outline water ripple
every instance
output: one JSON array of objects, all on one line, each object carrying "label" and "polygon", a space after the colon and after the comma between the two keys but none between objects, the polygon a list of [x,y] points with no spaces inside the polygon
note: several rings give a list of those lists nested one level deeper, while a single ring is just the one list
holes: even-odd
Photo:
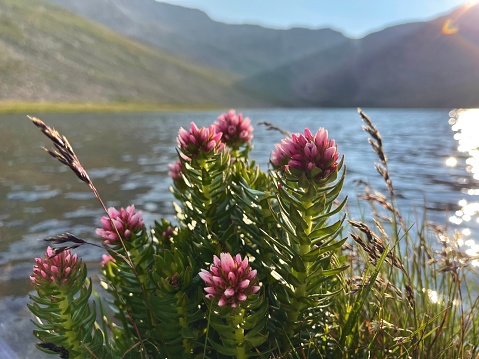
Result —
[{"label": "water ripple", "polygon": [[11,192],[7,194],[7,200],[18,200],[26,202],[34,202],[43,199],[50,199],[60,195],[60,191],[56,190],[49,190],[47,191],[21,191]]}]

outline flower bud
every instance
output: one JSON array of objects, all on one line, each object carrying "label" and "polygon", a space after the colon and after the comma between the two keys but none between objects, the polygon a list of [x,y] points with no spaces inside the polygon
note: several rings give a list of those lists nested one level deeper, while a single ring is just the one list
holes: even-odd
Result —
[{"label": "flower bud", "polygon": [[96,229],[97,234],[105,239],[105,244],[112,244],[120,240],[118,236],[119,234],[124,239],[128,239],[142,230],[144,226],[142,211],[136,212],[134,205],[130,205],[126,209],[122,208],[119,211],[112,207],[108,209],[109,216],[102,216],[101,221],[103,228]]},{"label": "flower bud", "polygon": [[283,139],[280,144],[276,144],[276,149],[272,152],[271,161],[274,168],[299,180],[305,177],[307,180],[315,182],[325,182],[331,175],[337,171],[338,160],[339,154],[334,140],[328,140],[328,130],[320,128],[314,136],[307,127],[304,131],[304,135],[297,133]]},{"label": "flower bud", "polygon": [[228,306],[235,308],[242,302],[246,300],[249,295],[259,292],[260,286],[256,285],[257,279],[257,271],[251,269],[246,256],[243,260],[240,254],[233,257],[228,253],[221,253],[219,259],[215,254],[213,263],[210,267],[209,271],[201,269],[199,275],[206,284],[205,291],[207,293],[206,297],[211,299],[215,297],[219,298],[218,306]]}]

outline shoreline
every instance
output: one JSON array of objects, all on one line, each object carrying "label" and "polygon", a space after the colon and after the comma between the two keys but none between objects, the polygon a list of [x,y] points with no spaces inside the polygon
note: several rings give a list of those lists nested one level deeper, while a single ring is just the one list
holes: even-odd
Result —
[{"label": "shoreline", "polygon": [[103,103],[81,102],[76,103],[60,102],[34,102],[0,101],[0,114],[42,113],[73,113],[84,112],[88,113],[125,112],[145,112],[168,111],[184,111],[207,110],[213,110],[219,107],[211,105],[190,105],[150,103],[121,102]]}]

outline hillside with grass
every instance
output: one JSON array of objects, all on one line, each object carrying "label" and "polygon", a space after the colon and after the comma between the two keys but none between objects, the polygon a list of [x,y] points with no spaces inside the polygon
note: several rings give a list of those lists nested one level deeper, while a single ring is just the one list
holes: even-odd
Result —
[{"label": "hillside with grass", "polygon": [[329,28],[316,29],[296,28],[281,30],[246,24],[227,24],[215,21],[202,11],[153,0],[49,0],[50,2],[126,36],[158,48],[167,53],[181,57],[198,64],[232,72],[240,76],[250,76],[274,69],[317,52],[353,41],[337,31]]},{"label": "hillside with grass", "polygon": [[263,104],[261,100],[251,98],[237,90],[232,90],[231,85],[236,79],[234,75],[191,64],[174,56],[163,53],[159,50],[126,38],[100,25],[91,22],[42,0],[0,0],[0,97],[0,101],[57,102],[90,102],[101,103],[122,102],[155,103],[191,106],[225,106],[243,104]]}]

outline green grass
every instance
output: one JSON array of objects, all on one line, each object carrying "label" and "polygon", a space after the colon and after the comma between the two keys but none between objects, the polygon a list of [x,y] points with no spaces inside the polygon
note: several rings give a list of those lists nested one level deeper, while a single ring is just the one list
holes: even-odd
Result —
[{"label": "green grass", "polygon": [[347,256],[350,267],[346,275],[346,295],[338,296],[329,309],[334,319],[330,334],[338,344],[335,358],[457,358],[466,359],[479,358],[479,289],[477,284],[478,270],[470,263],[474,258],[464,253],[460,244],[461,234],[448,232],[445,227],[428,221],[426,207],[422,216],[416,216],[413,222],[408,223],[397,207],[394,188],[391,179],[379,132],[362,113],[367,124],[366,129],[372,138],[371,142],[380,162],[378,167],[388,189],[385,196],[366,187],[359,204],[363,210],[363,218],[355,218],[348,229],[354,240],[342,254]]},{"label": "green grass", "polygon": [[[264,203],[264,192],[256,188],[270,188],[265,175],[259,175],[254,167],[240,167],[241,161],[230,161],[228,156],[216,152],[221,165],[209,168],[209,175],[198,175],[190,164],[182,178],[190,181],[182,187],[176,187],[174,194],[186,210],[179,213],[191,223],[225,223],[224,227],[190,232],[192,227],[180,221],[173,241],[149,241],[146,231],[134,239],[138,243],[126,242],[132,248],[139,249],[133,262],[144,273],[153,273],[143,278],[171,286],[171,278],[177,273],[187,273],[185,288],[191,290],[193,301],[187,304],[187,296],[182,294],[181,304],[176,300],[183,289],[145,285],[140,296],[144,295],[147,288],[154,288],[155,292],[174,293],[162,301],[148,302],[154,295],[128,304],[135,315],[117,319],[126,324],[132,318],[142,318],[145,308],[156,310],[151,328],[142,327],[146,334],[149,329],[174,327],[170,338],[180,337],[186,328],[194,328],[202,333],[208,333],[208,338],[192,344],[199,353],[216,355],[219,348],[227,353],[242,347],[245,338],[243,330],[234,319],[253,318],[242,327],[271,342],[260,341],[250,354],[260,357],[319,359],[323,358],[468,359],[479,358],[479,304],[478,269],[470,263],[474,258],[463,253],[461,234],[448,232],[445,227],[429,222],[426,212],[410,221],[398,208],[395,189],[379,131],[365,114],[361,112],[372,147],[378,158],[376,167],[385,184],[386,190],[383,194],[366,186],[359,197],[360,214],[355,218],[349,217],[349,225],[340,232],[341,223],[329,226],[326,221],[313,226],[311,221],[317,204],[324,205],[320,200],[299,194],[309,202],[307,210],[296,197],[294,204],[305,212],[286,211],[285,197],[275,197],[281,207],[281,217],[268,209],[275,206],[275,202]],[[263,290],[269,303],[263,300],[241,312],[223,312],[214,310],[198,315],[198,306],[202,290],[193,280],[194,273],[207,264],[218,245],[211,241],[210,230],[217,239],[223,235],[228,246],[243,246],[242,241],[232,241],[231,223],[242,217],[256,219],[257,227],[263,229],[267,236],[257,243],[254,261],[263,284]],[[287,226],[288,235],[315,228],[314,250],[289,257],[285,255],[282,261],[293,269],[290,276],[284,275],[283,262],[276,273],[294,292],[274,290],[266,282],[271,268],[264,265],[272,253],[259,247],[265,244],[279,256],[295,250],[282,232],[274,232],[278,224]],[[137,275],[135,270],[117,288],[124,289],[118,296],[133,292],[133,285],[143,285],[139,278],[132,283],[129,278]],[[126,331],[123,347],[133,349],[144,335]],[[236,227],[237,232],[260,237],[261,233],[243,219]],[[306,287],[298,279],[287,282],[297,273],[306,274],[310,268],[310,278],[319,280]],[[191,308],[193,314],[180,318],[166,314],[172,308]],[[117,273],[126,273],[135,266],[122,262],[115,248]],[[335,255],[313,259],[320,267],[311,270],[311,253],[335,251]],[[224,210],[223,203],[247,206],[238,210],[239,216]],[[162,233],[172,224],[164,220],[154,228],[156,233]],[[249,193],[234,194],[239,187],[235,181],[240,176],[243,180],[242,185]],[[42,310],[37,307],[29,307],[38,317],[55,309]],[[198,238],[208,233],[199,246],[190,246],[191,238]],[[187,258],[206,257],[197,263],[189,262],[187,270],[183,268]],[[224,175],[230,165],[241,171],[230,177]],[[229,332],[228,340],[221,339],[216,327]],[[77,170],[82,167],[78,164],[54,154]],[[52,303],[46,291],[40,304]],[[221,194],[221,201],[212,201],[211,193]],[[51,335],[49,324],[43,327],[43,335]],[[228,315],[232,315],[227,323],[216,321]],[[167,346],[161,335],[155,344]],[[246,183],[252,179],[257,186],[254,190]],[[71,328],[57,326],[56,334]],[[335,196],[340,192],[338,187],[327,194]],[[58,145],[60,136],[48,136]],[[152,252],[163,253],[155,256],[155,263],[151,262]],[[77,158],[70,148],[68,158]],[[120,279],[115,273],[107,281]],[[92,321],[90,327],[82,333],[92,333]],[[184,348],[191,355],[190,342]],[[305,291],[321,289],[312,295]],[[336,213],[334,209],[326,215],[332,217]],[[168,348],[183,350],[168,343]],[[332,243],[335,237],[345,241]],[[310,306],[302,310],[302,301]],[[245,357],[240,349],[237,358]],[[211,206],[204,211],[204,202]],[[74,317],[85,322],[80,314]],[[95,352],[100,357],[106,357],[101,352]],[[299,309],[306,312],[298,317]],[[89,337],[80,341],[88,344]],[[196,253],[200,246],[204,252]],[[81,302],[88,303],[86,296]],[[286,316],[278,308],[284,309]]]},{"label": "green grass", "polygon": [[92,102],[67,102],[60,103],[48,102],[35,103],[35,102],[0,101],[0,114],[27,113],[57,113],[100,112],[145,112],[168,111],[187,111],[208,110],[217,109],[217,107],[210,106],[190,105],[182,105],[151,103],[127,102],[94,103]]},{"label": "green grass", "polygon": [[42,0],[0,0],[0,79],[0,101],[90,103],[123,102],[203,106],[226,106],[261,103],[247,94],[231,88],[237,76],[197,65],[164,53],[160,50],[124,37],[106,28]]}]

